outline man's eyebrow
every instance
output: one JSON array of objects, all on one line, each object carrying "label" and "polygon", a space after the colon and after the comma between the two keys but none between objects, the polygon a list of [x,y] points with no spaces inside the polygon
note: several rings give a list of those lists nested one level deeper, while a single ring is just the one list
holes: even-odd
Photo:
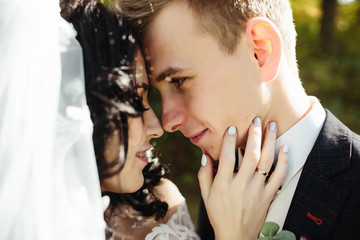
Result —
[{"label": "man's eyebrow", "polygon": [[155,79],[158,83],[159,82],[165,80],[165,78],[169,76],[174,75],[184,70],[185,69],[180,68],[168,67],[168,68],[161,72]]}]

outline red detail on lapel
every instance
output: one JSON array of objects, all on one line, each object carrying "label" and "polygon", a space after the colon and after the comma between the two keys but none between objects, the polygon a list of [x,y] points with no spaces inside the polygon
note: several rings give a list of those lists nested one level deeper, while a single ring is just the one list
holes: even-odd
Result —
[{"label": "red detail on lapel", "polygon": [[321,226],[323,222],[323,220],[314,216],[309,212],[307,212],[307,217],[308,217],[314,221],[317,225]]}]

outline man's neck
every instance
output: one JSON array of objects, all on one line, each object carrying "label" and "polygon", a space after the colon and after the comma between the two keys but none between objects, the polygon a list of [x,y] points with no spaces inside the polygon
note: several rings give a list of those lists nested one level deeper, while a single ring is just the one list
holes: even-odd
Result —
[{"label": "man's neck", "polygon": [[281,135],[293,126],[305,116],[311,109],[312,105],[301,84],[300,80],[293,80],[294,81],[290,82],[282,83],[281,90],[274,93],[274,97],[272,103],[271,109],[269,113],[265,118],[263,123],[267,123],[271,121],[275,121],[278,125],[277,136]]}]

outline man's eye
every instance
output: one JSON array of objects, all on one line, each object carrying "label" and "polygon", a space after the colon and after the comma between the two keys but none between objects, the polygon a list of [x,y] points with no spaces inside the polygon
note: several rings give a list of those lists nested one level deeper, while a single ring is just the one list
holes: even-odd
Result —
[{"label": "man's eye", "polygon": [[173,78],[171,79],[171,83],[175,85],[177,89],[178,88],[179,88],[186,79],[186,77],[181,77],[183,78]]}]

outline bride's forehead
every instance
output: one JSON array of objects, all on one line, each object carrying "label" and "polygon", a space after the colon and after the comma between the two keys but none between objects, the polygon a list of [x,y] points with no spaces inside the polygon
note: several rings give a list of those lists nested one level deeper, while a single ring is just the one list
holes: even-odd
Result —
[{"label": "bride's forehead", "polygon": [[136,82],[139,83],[143,83],[148,84],[148,78],[147,74],[146,69],[144,58],[140,50],[136,53],[135,62],[135,74]]}]

